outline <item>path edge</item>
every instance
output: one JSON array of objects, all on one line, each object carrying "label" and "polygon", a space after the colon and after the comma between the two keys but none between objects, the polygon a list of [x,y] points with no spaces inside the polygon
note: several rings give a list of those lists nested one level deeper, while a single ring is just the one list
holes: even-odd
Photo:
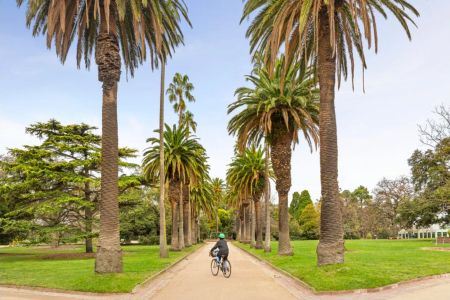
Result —
[{"label": "path edge", "polygon": [[136,285],[133,289],[129,294],[137,294],[140,290],[144,288],[158,277],[164,274],[173,268],[184,260],[190,256],[194,254],[199,250],[207,244],[204,242],[202,242],[198,244],[195,244],[200,246],[195,250],[182,256],[173,263],[149,277],[147,278],[142,282]]},{"label": "path edge", "polygon": [[236,244],[240,242],[233,242],[236,246],[239,249],[250,255],[252,257],[265,264],[274,270],[281,273],[286,276],[298,283],[299,285],[315,295],[319,296],[332,295],[339,295],[362,294],[376,293],[396,288],[401,286],[428,280],[446,278],[450,278],[450,273],[446,273],[426,276],[420,277],[391,284],[379,287],[374,288],[358,289],[351,290],[329,291],[318,291],[314,288],[305,282],[286,271],[281,269],[265,259],[261,258]]}]

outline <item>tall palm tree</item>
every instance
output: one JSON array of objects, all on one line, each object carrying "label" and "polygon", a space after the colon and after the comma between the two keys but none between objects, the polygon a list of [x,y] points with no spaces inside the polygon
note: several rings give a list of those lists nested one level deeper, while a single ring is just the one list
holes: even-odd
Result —
[{"label": "tall palm tree", "polygon": [[181,123],[182,125],[187,127],[189,131],[192,130],[192,132],[196,133],[197,125],[196,120],[195,122],[193,113],[187,110],[182,116],[182,119]]},{"label": "tall palm tree", "polygon": [[[191,94],[194,89],[193,83],[189,82],[189,77],[186,75],[181,75],[180,73],[176,73],[173,78],[173,80],[166,92],[169,97],[169,101],[174,104],[173,105],[175,111],[178,115],[178,126],[181,127],[183,123],[184,113],[186,109],[186,100],[190,102],[194,102],[195,100],[194,96]],[[184,248],[185,239],[189,236],[189,232],[185,232],[184,211],[185,211],[184,204],[185,200],[189,206],[189,201],[181,197],[179,205],[180,214],[179,223],[179,240],[181,248]],[[188,195],[186,191],[188,187],[183,187],[183,183],[180,187],[180,193]],[[185,229],[189,230],[188,227]]]},{"label": "tall palm tree", "polygon": [[237,155],[230,164],[227,173],[227,181],[237,193],[243,193],[244,197],[251,197],[253,201],[252,208],[252,213],[254,208],[255,214],[252,218],[252,222],[257,226],[252,225],[252,235],[251,240],[254,241],[255,235],[253,231],[256,230],[256,242],[253,246],[258,249],[263,248],[262,233],[262,225],[260,200],[263,193],[266,181],[265,172],[265,164],[264,151],[261,149],[253,147],[245,149],[242,153]]},{"label": "tall palm tree", "polygon": [[191,102],[195,102],[195,97],[191,94],[194,89],[193,84],[189,81],[189,77],[186,75],[181,75],[180,73],[176,73],[173,78],[173,80],[170,84],[167,90],[167,94],[169,98],[170,103],[173,103],[174,111],[178,114],[179,122],[179,127],[182,123],[183,119],[183,115],[186,110],[186,101]]},{"label": "tall palm tree", "polygon": [[[163,46],[159,52],[159,59],[161,68],[160,107],[160,119],[159,128],[160,144],[164,144],[164,107],[165,75],[165,71],[167,58],[171,56],[171,52],[168,44],[163,44]],[[159,218],[160,224],[160,258],[167,258],[168,254],[166,234],[165,205],[165,181],[160,179],[160,187],[159,208],[160,214]],[[178,26],[178,23],[173,23],[173,22],[166,25],[171,26],[172,29],[169,33],[173,32],[177,33],[172,37],[173,45],[184,44],[184,38],[181,31],[173,26]],[[181,17],[177,6],[177,2],[168,1],[167,9],[171,9],[170,14],[174,16],[179,22]],[[161,146],[160,153],[160,169],[161,179],[165,178],[164,171],[164,151]],[[189,19],[187,19],[188,24],[191,25]]]},{"label": "tall palm tree", "polygon": [[[169,198],[172,208],[172,238],[171,247],[175,250],[180,250],[181,246],[179,239],[180,238],[179,231],[181,229],[178,225],[179,212],[178,205],[182,196],[180,186],[189,181],[193,186],[199,183],[208,172],[207,158],[205,149],[201,146],[196,138],[188,134],[186,127],[180,127],[175,126],[171,127],[165,124],[164,141],[164,162],[165,180],[169,185]],[[150,138],[146,141],[152,145],[145,150],[143,162],[143,170],[146,177],[149,181],[157,182],[160,178],[160,143],[158,138]]]},{"label": "tall palm tree", "polygon": [[340,263],[344,261],[343,223],[340,209],[338,179],[338,157],[335,107],[334,103],[336,78],[339,86],[342,76],[345,80],[349,72],[354,77],[354,56],[359,56],[364,70],[366,66],[364,51],[364,38],[369,48],[374,45],[376,53],[378,46],[378,36],[376,22],[376,12],[387,19],[387,11],[391,12],[404,29],[410,40],[409,22],[415,25],[410,15],[419,16],[418,12],[407,0],[286,0],[282,1],[264,0],[248,0],[245,5],[242,20],[248,17],[254,12],[258,12],[247,32],[250,42],[252,51],[263,51],[266,63],[273,65],[281,48],[285,50],[287,66],[291,60],[306,58],[316,66],[320,90],[320,157],[322,196],[320,238],[317,250],[318,265]]},{"label": "tall palm tree", "polygon": [[228,113],[240,110],[229,122],[228,132],[238,136],[238,146],[241,150],[248,144],[258,144],[266,137],[270,145],[271,160],[276,180],[276,188],[278,193],[279,207],[279,245],[278,254],[283,255],[292,255],[289,232],[288,195],[291,185],[291,166],[292,146],[299,142],[298,132],[301,131],[310,148],[318,144],[318,125],[319,119],[318,92],[314,79],[310,70],[304,71],[299,63],[292,63],[283,77],[284,56],[277,60],[274,70],[269,71],[266,67],[257,66],[252,75],[247,75],[247,80],[252,83],[254,87],[243,87],[236,90],[237,100],[229,106]]},{"label": "tall palm tree", "polygon": [[188,21],[186,6],[182,0],[160,1],[138,0],[134,1],[118,0],[91,1],[53,0],[16,0],[19,7],[27,1],[27,26],[33,27],[33,35],[46,34],[48,49],[54,42],[57,55],[64,64],[73,41],[77,41],[76,54],[78,67],[83,61],[88,69],[90,65],[92,53],[95,48],[95,61],[98,66],[98,78],[102,83],[103,94],[102,117],[102,150],[101,173],[100,232],[96,258],[95,271],[101,273],[122,272],[122,254],[120,246],[119,228],[118,193],[118,143],[117,120],[117,89],[123,62],[127,71],[132,77],[136,68],[150,56],[152,68],[156,64],[158,56],[162,50],[172,51],[179,42],[182,35],[179,25],[179,15]]},{"label": "tall palm tree", "polygon": [[[165,187],[164,156],[164,150],[161,146],[159,150],[160,160],[160,181],[159,179],[160,186],[159,209],[160,216],[159,220],[160,230],[160,238],[159,242],[160,248],[160,258],[167,258],[168,254],[166,232],[165,209]],[[159,128],[159,141],[160,145],[164,145],[164,101],[165,79],[165,61],[162,60],[161,63],[160,96],[160,105]]]}]

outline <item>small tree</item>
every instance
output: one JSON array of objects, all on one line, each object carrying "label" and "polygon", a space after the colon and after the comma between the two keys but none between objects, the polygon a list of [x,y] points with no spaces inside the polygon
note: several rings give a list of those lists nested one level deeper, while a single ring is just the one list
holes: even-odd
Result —
[{"label": "small tree", "polygon": [[301,214],[303,210],[307,205],[312,204],[313,204],[311,197],[308,191],[307,190],[303,190],[300,195],[298,192],[294,192],[292,201],[289,208],[289,212],[294,219],[298,222]]},{"label": "small tree", "polygon": [[320,223],[319,215],[316,210],[313,204],[308,204],[303,210],[300,216],[300,220],[299,223],[301,231],[302,238],[309,239],[316,239],[318,238],[319,230],[319,221]]}]

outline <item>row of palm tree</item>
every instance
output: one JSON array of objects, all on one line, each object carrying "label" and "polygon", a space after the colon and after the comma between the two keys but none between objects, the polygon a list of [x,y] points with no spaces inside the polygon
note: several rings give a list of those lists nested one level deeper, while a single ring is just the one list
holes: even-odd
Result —
[{"label": "row of palm tree", "polygon": [[[191,221],[197,217],[201,209],[205,211],[210,212],[209,202],[206,197],[210,197],[211,193],[208,184],[208,175],[209,167],[207,163],[207,158],[205,150],[194,136],[189,133],[188,127],[184,126],[179,127],[176,125],[170,126],[166,124],[164,132],[164,143],[163,147],[164,155],[164,171],[165,177],[161,177],[160,172],[160,151],[161,147],[159,138],[149,138],[148,141],[152,145],[145,151],[143,160],[144,172],[147,180],[151,182],[156,182],[163,181],[168,191],[168,198],[171,205],[172,219],[171,248],[174,250],[181,250],[186,246],[197,242],[197,239],[193,239],[192,232],[197,232],[196,228],[197,226]],[[195,194],[193,206],[188,205],[184,210],[183,204],[192,198],[192,194]],[[183,187],[189,187],[185,190]]]},{"label": "row of palm tree", "polygon": [[[229,105],[229,114],[239,111],[230,120],[228,127],[229,133],[237,136],[237,150],[248,156],[249,144],[252,150],[256,145],[267,144],[266,151],[270,152],[279,203],[279,255],[292,255],[289,233],[288,196],[291,185],[291,165],[292,147],[299,142],[299,132],[302,133],[310,148],[317,147],[319,140],[319,93],[311,69],[303,70],[301,63],[291,64],[284,75],[285,56],[281,56],[276,62],[274,70],[270,70],[262,64],[257,63],[251,75],[246,77],[253,87],[242,87],[236,90],[237,100]],[[260,224],[259,201],[264,189],[264,184],[259,184],[258,189],[252,188],[259,193],[253,194],[256,214],[256,222]],[[261,181],[265,182],[265,164],[263,159],[259,167]],[[257,239],[256,248],[262,248],[262,237],[261,230],[257,228]],[[249,188],[244,188],[234,183],[230,177],[230,184],[247,194]],[[230,167],[233,171],[235,162],[240,160],[239,154]],[[258,176],[248,174],[253,180]],[[262,159],[263,150],[259,151]]]},{"label": "row of palm tree", "polygon": [[[359,56],[364,70],[366,66],[364,51],[364,39],[369,49],[373,43],[376,51],[378,47],[377,14],[387,18],[388,10],[398,21],[411,39],[409,24],[416,25],[410,15],[419,16],[418,11],[405,0],[246,0],[242,21],[255,15],[247,33],[252,51],[256,58],[263,56],[262,70],[267,71],[267,76],[260,75],[247,78],[253,83],[254,88],[245,88],[238,90],[238,100],[230,106],[229,113],[240,107],[244,107],[243,111],[239,113],[229,122],[229,133],[236,134],[241,150],[246,144],[259,143],[264,136],[270,145],[272,162],[276,178],[276,187],[279,199],[280,254],[291,254],[288,230],[287,197],[290,186],[290,163],[292,142],[298,142],[296,132],[301,129],[310,146],[317,145],[320,139],[320,165],[322,194],[320,239],[317,251],[319,265],[344,262],[344,247],[342,217],[340,207],[338,181],[338,160],[335,104],[335,94],[336,78],[340,86],[341,78],[347,79],[348,74],[354,77],[355,56]],[[319,88],[309,95],[311,105],[318,106],[320,100],[320,113],[314,109],[311,113],[303,107],[301,115],[290,114],[293,103],[289,100],[282,104],[283,99],[291,99],[284,89],[290,88],[289,77],[297,63],[303,68],[293,77],[300,78],[312,73],[311,67],[318,80]],[[271,107],[263,103],[274,103],[278,108]],[[320,131],[316,128],[320,124]]]},{"label": "row of palm tree", "polygon": [[[238,89],[238,100],[229,107],[230,113],[241,107],[245,109],[232,118],[229,125],[229,132],[238,136],[238,147],[241,154],[247,144],[260,144],[263,140],[269,145],[279,200],[280,218],[280,254],[291,254],[292,250],[289,244],[287,198],[291,183],[290,174],[291,146],[298,141],[298,130],[302,131],[311,148],[320,141],[320,156],[322,195],[320,240],[317,250],[319,265],[343,262],[344,250],[342,220],[338,195],[338,180],[336,119],[334,105],[336,81],[354,74],[354,56],[359,56],[364,70],[366,66],[364,51],[364,39],[377,50],[378,38],[376,23],[376,13],[386,18],[388,10],[398,20],[410,38],[409,24],[415,24],[410,14],[418,16],[418,11],[405,0],[246,0],[242,20],[256,14],[247,32],[252,50],[256,57],[261,53],[263,60],[262,66],[247,78],[255,87]],[[184,39],[180,25],[182,19],[190,25],[185,3],[181,0],[79,0],[16,0],[19,7],[27,2],[26,26],[32,27],[33,36],[46,35],[47,47],[54,46],[61,63],[65,62],[73,42],[76,41],[76,59],[79,67],[83,64],[89,69],[93,50],[103,93],[102,118],[102,146],[100,220],[100,231],[95,270],[101,273],[122,271],[122,263],[119,233],[117,173],[118,169],[117,93],[122,64],[129,75],[148,58],[152,69],[161,65],[161,77],[164,78],[164,69],[168,59]],[[160,176],[172,179],[172,188],[178,184],[180,198],[184,184],[194,190],[194,183],[202,180],[192,170],[175,171],[164,165],[166,150],[159,147]],[[164,145],[163,123],[160,118],[160,145]],[[320,99],[319,132],[317,128],[317,99]],[[178,239],[184,238],[184,226],[179,226]],[[178,127],[171,128],[171,132],[184,131],[180,121]],[[317,75],[320,90],[316,89],[313,75]],[[163,208],[164,192],[161,188],[160,208]],[[178,102],[179,110],[183,111],[182,104]],[[284,57],[278,54],[284,49]],[[162,171],[170,172],[167,177]]]}]

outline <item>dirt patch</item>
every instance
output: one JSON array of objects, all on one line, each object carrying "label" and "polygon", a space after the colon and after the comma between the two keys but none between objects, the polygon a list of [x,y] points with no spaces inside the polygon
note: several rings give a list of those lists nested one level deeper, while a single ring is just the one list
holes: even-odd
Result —
[{"label": "dirt patch", "polygon": [[446,248],[447,247],[424,247],[420,249],[422,250],[435,251],[450,252],[450,247]]},{"label": "dirt patch", "polygon": [[80,259],[86,259],[93,258],[95,257],[95,253],[56,253],[54,254],[43,255],[39,257],[42,259],[47,260],[61,260]]}]

